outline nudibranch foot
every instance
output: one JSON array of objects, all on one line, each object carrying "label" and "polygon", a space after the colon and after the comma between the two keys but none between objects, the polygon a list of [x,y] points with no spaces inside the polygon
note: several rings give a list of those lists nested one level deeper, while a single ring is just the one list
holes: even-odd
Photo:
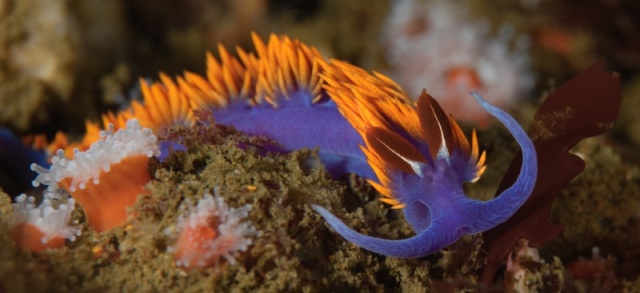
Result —
[{"label": "nudibranch foot", "polygon": [[[350,228],[334,215],[325,209],[316,205],[312,205],[313,209],[320,214],[335,231],[351,243],[370,251],[397,258],[415,258],[424,256],[435,252],[455,241],[464,234],[464,230],[457,231],[454,233],[443,228],[443,226],[432,223],[429,227],[413,237],[407,239],[395,240],[391,240],[364,235]],[[446,235],[448,237],[441,237]]]}]

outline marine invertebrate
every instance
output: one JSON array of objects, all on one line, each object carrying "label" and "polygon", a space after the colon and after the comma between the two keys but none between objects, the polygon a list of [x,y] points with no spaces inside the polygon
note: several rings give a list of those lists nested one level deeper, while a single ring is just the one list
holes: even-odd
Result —
[{"label": "marine invertebrate", "polygon": [[251,236],[257,235],[257,231],[250,222],[243,221],[251,209],[249,204],[236,209],[228,207],[219,193],[219,189],[215,188],[213,197],[208,191],[201,200],[194,207],[188,199],[181,206],[183,214],[179,219],[176,227],[178,235],[176,245],[169,248],[169,252],[173,253],[176,265],[191,269],[204,269],[217,266],[220,258],[224,257],[232,266],[237,262],[235,258],[238,252],[245,251],[252,242]]},{"label": "marine invertebrate", "polygon": [[496,36],[492,36],[487,22],[473,20],[464,2],[446,1],[394,0],[383,36],[382,41],[387,50],[388,59],[392,68],[389,73],[409,94],[416,94],[426,87],[434,98],[457,119],[484,126],[488,124],[490,117],[477,103],[467,103],[467,93],[472,90],[479,92],[493,104],[502,107],[514,105],[533,85],[534,78],[531,72],[528,54],[528,38],[521,36],[514,36],[513,28],[503,24]]},{"label": "marine invertebrate", "polygon": [[[178,103],[172,99],[186,99],[190,111],[201,108],[210,109],[215,118],[216,123],[230,125],[249,134],[264,136],[280,143],[283,152],[306,147],[320,147],[320,155],[330,172],[335,175],[353,172],[371,177],[375,176],[357,146],[363,143],[362,139],[342,115],[329,95],[321,88],[328,82],[320,76],[324,66],[330,66],[315,49],[296,40],[272,35],[267,45],[254,33],[253,38],[258,55],[238,49],[239,60],[232,56],[221,45],[219,49],[221,61],[216,60],[208,53],[206,78],[189,71],[175,81],[161,76],[162,81],[148,86],[156,91],[143,91],[145,102],[134,114],[131,109],[115,114],[109,113],[103,116],[103,122],[116,123],[139,112],[158,112],[169,113],[163,121],[170,121],[173,113],[178,113]],[[380,79],[373,84],[382,87],[387,87],[389,92],[397,92],[396,96],[409,101],[394,83],[387,79]],[[168,151],[165,147],[176,144],[167,143],[162,145],[161,153]],[[163,100],[169,97],[164,106],[159,105],[158,100]],[[90,141],[87,137],[96,135],[88,133],[83,141]]]},{"label": "marine invertebrate", "polygon": [[[338,233],[351,242],[368,250],[394,257],[410,258],[423,256],[434,252],[452,243],[464,235],[482,232],[503,222],[513,215],[529,196],[535,183],[537,170],[536,154],[531,141],[516,121],[503,111],[487,103],[478,93],[472,92],[478,103],[507,127],[523,150],[523,164],[516,182],[495,199],[486,202],[470,199],[463,193],[462,182],[475,181],[484,170],[484,155],[479,157],[475,135],[470,144],[454,120],[444,112],[432,98],[424,92],[418,100],[417,113],[420,136],[403,137],[384,127],[364,126],[366,146],[363,150],[377,175],[380,183],[372,183],[385,197],[384,201],[403,208],[406,220],[410,223],[417,235],[411,238],[402,240],[389,240],[363,235],[351,229],[324,208],[314,205],[313,209],[319,212]],[[365,120],[370,114],[353,114],[349,120]]]},{"label": "marine invertebrate", "polygon": [[11,235],[18,246],[35,252],[40,252],[46,249],[53,249],[63,247],[66,238],[72,241],[82,233],[80,227],[68,225],[75,203],[72,198],[67,198],[66,202],[59,204],[55,209],[52,203],[55,197],[60,197],[49,192],[45,192],[45,197],[41,204],[35,207],[35,197],[28,197],[24,194],[17,197],[13,212]]},{"label": "marine invertebrate", "polygon": [[148,128],[142,128],[137,119],[131,119],[126,122],[126,127],[114,132],[112,124],[107,131],[100,131],[100,139],[92,144],[90,148],[83,152],[75,150],[73,159],[67,159],[62,149],[58,150],[57,156],[53,157],[51,167],[47,169],[33,163],[31,168],[39,174],[33,183],[35,187],[42,184],[48,185],[49,191],[54,191],[60,186],[67,190],[82,208],[90,225],[99,232],[119,226],[127,221],[127,209],[135,203],[139,195],[145,192],[144,186],[151,178],[147,170],[148,161],[151,156],[159,154],[156,138]]},{"label": "marine invertebrate", "polygon": [[[484,157],[479,154],[475,140],[470,144],[453,119],[447,116],[433,99],[423,92],[417,106],[389,79],[379,74],[371,75],[361,69],[336,60],[322,61],[316,51],[296,41],[272,36],[267,47],[254,35],[258,57],[239,51],[249,76],[257,75],[254,95],[246,82],[235,82],[236,96],[215,96],[209,104],[218,123],[231,125],[248,133],[265,136],[276,140],[289,150],[304,147],[320,147],[319,156],[334,176],[351,171],[367,178],[384,196],[383,201],[405,209],[406,218],[419,235],[407,240],[390,241],[361,235],[347,227],[321,207],[314,206],[342,236],[360,246],[373,251],[396,257],[416,257],[431,253],[455,241],[462,235],[484,231],[508,219],[528,197],[536,177],[536,157],[530,140],[516,122],[503,111],[485,102],[478,94],[474,94],[480,105],[506,125],[523,148],[525,155],[525,163],[517,182],[499,198],[485,203],[467,198],[461,188],[462,182],[476,180],[483,170]],[[243,76],[240,70],[235,76]]]}]

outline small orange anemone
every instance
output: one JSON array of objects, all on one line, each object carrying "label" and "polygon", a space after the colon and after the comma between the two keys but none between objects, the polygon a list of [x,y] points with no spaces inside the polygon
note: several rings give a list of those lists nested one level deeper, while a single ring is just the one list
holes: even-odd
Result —
[{"label": "small orange anemone", "polygon": [[62,237],[56,237],[43,241],[42,239],[46,237],[46,234],[39,228],[32,224],[26,223],[22,223],[15,226],[11,231],[11,235],[16,243],[20,248],[29,250],[38,253],[46,249],[57,249],[63,247],[66,239]]},{"label": "small orange anemone", "polygon": [[44,184],[49,185],[49,189],[53,190],[60,186],[67,190],[82,208],[90,225],[98,232],[105,231],[124,224],[128,218],[127,209],[135,203],[139,195],[145,193],[144,186],[151,178],[147,169],[148,161],[151,156],[159,154],[156,138],[152,133],[150,129],[142,128],[136,119],[131,119],[126,122],[126,127],[121,129],[114,133],[112,124],[108,130],[100,133],[101,138],[92,144],[88,150],[82,152],[75,150],[73,159],[68,159],[65,155],[63,150],[58,150],[57,156],[52,159],[52,165],[49,170],[33,164],[31,168],[39,174],[33,184]]},{"label": "small orange anemone", "polygon": [[47,249],[55,249],[63,247],[65,243],[65,239],[75,240],[76,236],[80,235],[81,231],[79,227],[72,226],[68,226],[69,219],[74,208],[75,203],[73,199],[68,199],[66,203],[60,204],[56,209],[52,205],[52,197],[45,194],[45,200],[37,207],[34,206],[35,198],[24,195],[17,196],[13,214],[14,224],[10,234],[18,246],[22,249],[30,250],[37,253]]},{"label": "small orange anemone", "polygon": [[247,216],[252,206],[246,205],[237,209],[228,207],[216,189],[216,195],[207,194],[194,206],[187,200],[186,205],[180,206],[183,210],[187,209],[186,213],[179,220],[177,226],[179,235],[175,246],[168,250],[172,252],[177,265],[189,269],[203,269],[214,267],[218,264],[220,257],[224,257],[231,265],[235,264],[235,256],[240,251],[245,251],[253,241],[248,237],[256,234],[255,228],[249,223],[241,221]]}]

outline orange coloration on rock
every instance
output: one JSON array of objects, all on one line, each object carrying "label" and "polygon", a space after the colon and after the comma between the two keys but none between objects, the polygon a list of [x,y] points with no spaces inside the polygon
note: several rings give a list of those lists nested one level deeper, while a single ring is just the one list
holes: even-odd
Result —
[{"label": "orange coloration on rock", "polygon": [[573,37],[570,32],[565,29],[558,27],[550,27],[548,28],[541,28],[534,32],[534,41],[538,46],[554,52],[564,56],[568,56],[574,51],[575,47],[575,41]]},{"label": "orange coloration on rock", "polygon": [[581,280],[592,281],[606,276],[607,275],[613,275],[614,273],[613,269],[607,264],[607,260],[600,256],[600,252],[599,248],[595,247],[592,250],[592,256],[590,259],[586,259],[582,258],[571,262],[566,265],[566,270],[570,278],[577,280]]}]

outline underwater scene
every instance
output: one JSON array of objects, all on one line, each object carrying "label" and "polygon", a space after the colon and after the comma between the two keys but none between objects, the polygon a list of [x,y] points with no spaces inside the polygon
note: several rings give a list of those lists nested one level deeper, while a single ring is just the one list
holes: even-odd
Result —
[{"label": "underwater scene", "polygon": [[640,292],[640,2],[631,0],[387,0],[383,1],[295,0],[126,1],[0,0],[0,292]]}]

